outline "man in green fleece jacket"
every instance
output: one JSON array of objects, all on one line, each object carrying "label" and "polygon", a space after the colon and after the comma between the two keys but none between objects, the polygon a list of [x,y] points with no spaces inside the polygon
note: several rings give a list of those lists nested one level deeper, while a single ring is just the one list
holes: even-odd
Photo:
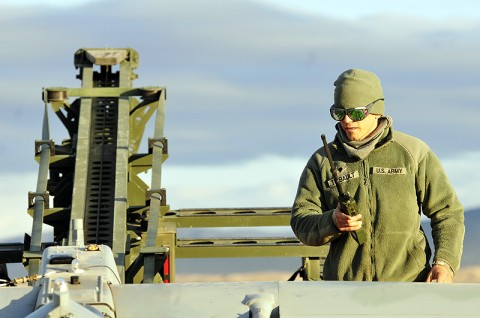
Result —
[{"label": "man in green fleece jacket", "polygon": [[[338,178],[343,188],[356,201],[358,215],[350,216],[342,212],[338,203],[338,193],[324,147],[317,150],[308,161],[301,176],[291,215],[291,227],[298,238],[306,245],[321,245],[330,243],[329,252],[324,264],[323,277],[326,280],[370,281],[403,281],[452,282],[454,274],[459,270],[463,246],[464,231],[464,210],[436,155],[424,142],[414,137],[393,130],[391,117],[384,115],[384,98],[379,78],[371,72],[359,69],[351,69],[342,73],[334,83],[334,104],[329,111],[336,124],[337,134],[329,146]],[[432,265],[430,265],[431,250],[421,225],[421,213],[430,219],[435,250]],[[360,245],[348,232],[361,230],[366,233],[366,241]]]}]

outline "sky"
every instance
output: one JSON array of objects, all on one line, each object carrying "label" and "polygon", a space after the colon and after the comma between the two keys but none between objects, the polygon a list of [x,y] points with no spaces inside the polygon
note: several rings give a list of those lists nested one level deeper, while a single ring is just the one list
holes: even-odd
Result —
[{"label": "sky", "polygon": [[[382,81],[387,115],[392,116],[395,129],[416,136],[429,144],[441,160],[466,210],[480,207],[480,169],[476,168],[480,158],[477,118],[480,93],[479,65],[480,5],[477,1],[347,1],[335,2],[299,0],[138,0],[134,3],[124,0],[57,1],[52,0],[1,0],[0,5],[0,40],[3,48],[0,52],[0,110],[0,197],[2,221],[0,238],[32,230],[27,212],[27,192],[35,190],[38,167],[34,159],[34,139],[40,139],[44,103],[41,99],[41,88],[55,86],[80,87],[72,61],[76,49],[91,47],[132,47],[140,53],[140,63],[135,86],[167,86],[167,108],[165,133],[169,140],[169,157],[164,167],[162,186],[167,189],[167,199],[172,209],[204,207],[254,207],[291,206],[299,176],[310,155],[321,146],[320,134],[324,133],[330,141],[336,132],[327,111],[333,100],[333,82],[340,73],[349,68],[362,68],[375,72]],[[50,111],[52,137],[58,144],[68,134]]]}]

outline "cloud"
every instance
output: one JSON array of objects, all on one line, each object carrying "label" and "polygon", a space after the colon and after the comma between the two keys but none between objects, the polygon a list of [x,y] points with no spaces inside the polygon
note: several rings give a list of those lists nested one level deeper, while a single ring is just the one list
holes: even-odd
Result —
[{"label": "cloud", "polygon": [[90,3],[98,1],[103,1],[101,0],[71,0],[67,1],[57,0],[42,0],[40,4],[38,0],[3,0],[2,3],[3,6],[20,7],[37,7],[42,6],[62,8],[66,8],[84,5]]},{"label": "cloud", "polygon": [[[0,242],[23,242],[24,233],[31,235],[32,227],[32,218],[27,214],[28,202],[28,191],[35,191],[37,175],[36,173],[26,172],[28,173],[2,173],[0,185],[0,198],[1,206],[0,213],[2,220],[0,238]],[[51,241],[52,231],[50,227],[45,225],[42,234],[43,241]]]},{"label": "cloud", "polygon": [[271,155],[267,155],[249,161],[220,165],[170,165],[166,163],[163,171],[164,180],[163,185],[168,189],[167,193],[172,208],[238,207],[269,207],[290,206],[293,202],[299,177],[306,162],[300,158],[288,158]]},{"label": "cloud", "polygon": [[[283,157],[271,155],[240,163],[211,166],[207,165],[178,165],[165,163],[163,171],[164,180],[163,185],[167,190],[167,196],[172,209],[186,208],[225,207],[265,207],[292,206],[299,178],[308,158]],[[468,209],[480,207],[480,199],[476,193],[480,187],[480,171],[471,168],[471,164],[480,161],[480,152],[471,152],[462,154],[441,161],[464,206]],[[144,177],[145,182],[149,182],[148,177]]]},{"label": "cloud", "polygon": [[[471,118],[444,115],[454,108],[457,115],[474,108],[479,93],[474,83],[479,70],[476,62],[479,43],[470,40],[479,36],[478,21],[468,18],[461,21],[429,13],[423,6],[414,12],[399,8],[385,11],[385,6],[374,7],[368,11],[369,19],[346,19],[341,15],[345,10],[307,1],[295,2],[295,8],[317,7],[315,14],[306,15],[294,10],[279,8],[272,2],[256,1],[162,1],[140,0],[132,7],[129,1],[110,1],[104,0],[81,5],[72,10],[61,8],[28,8],[2,12],[0,25],[4,31],[0,39],[9,50],[0,51],[0,59],[10,62],[4,66],[0,89],[8,114],[0,119],[0,125],[5,126],[11,121],[32,140],[38,137],[32,124],[37,122],[43,106],[40,96],[41,87],[57,86],[80,87],[72,61],[74,52],[81,47],[133,47],[140,52],[139,78],[134,86],[165,85],[168,89],[166,133],[171,142],[171,157],[178,163],[228,163],[239,159],[246,160],[268,154],[305,156],[318,145],[320,133],[333,134],[335,130],[326,110],[332,101],[333,82],[340,72],[351,67],[368,68],[378,73],[383,82],[388,111],[395,121],[395,128],[417,136],[427,142],[442,156],[451,152],[466,152],[471,145],[464,136],[476,133],[476,127]],[[23,168],[31,157],[31,147],[23,146],[24,135],[14,134],[6,150],[10,152],[14,144]],[[361,17],[364,9],[353,7],[351,13]],[[55,139],[60,140],[65,136],[59,135]],[[52,119],[52,126],[59,124]]]},{"label": "cloud", "polygon": [[326,4],[315,0],[258,0],[258,1],[280,9],[290,11],[309,16],[316,16],[321,15],[334,16],[338,18],[364,20],[375,13],[376,15],[394,13],[407,16],[417,16],[433,18],[437,19],[454,18],[459,16],[474,19],[478,18],[474,9],[478,7],[478,3],[474,0],[467,0],[462,2],[462,6],[444,4],[439,6],[437,1],[431,0],[427,0],[420,2],[414,0],[392,1],[387,2],[375,0],[368,0],[360,2],[353,0],[345,0],[341,2],[334,2]]}]

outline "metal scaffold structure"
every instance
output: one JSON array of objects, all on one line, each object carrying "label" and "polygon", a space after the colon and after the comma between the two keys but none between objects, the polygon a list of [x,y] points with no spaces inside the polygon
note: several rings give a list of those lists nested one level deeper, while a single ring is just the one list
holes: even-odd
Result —
[{"label": "metal scaffold structure", "polygon": [[[29,193],[30,213],[34,219],[30,249],[28,254],[31,274],[37,272],[42,248],[41,236],[43,223],[53,226],[55,245],[76,245],[75,237],[80,230],[86,244],[103,244],[111,247],[122,281],[127,283],[142,282],[175,282],[175,258],[262,257],[303,257],[303,275],[312,279],[320,279],[322,259],[326,254],[326,248],[304,246],[294,237],[260,238],[226,238],[193,239],[177,238],[177,228],[209,227],[270,226],[285,226],[289,224],[290,210],[285,208],[192,209],[170,210],[166,200],[166,190],[161,186],[162,164],[168,157],[168,143],[164,133],[166,91],[164,87],[133,88],[132,83],[138,76],[134,72],[138,65],[138,53],[132,49],[80,49],[75,54],[74,63],[79,72],[77,77],[82,83],[81,88],[52,87],[44,89],[43,96],[46,106],[42,140],[36,141],[36,157],[40,163],[39,184],[35,192]],[[49,136],[47,104],[51,107],[68,132],[68,137],[58,146]],[[146,127],[151,119],[155,120],[153,136],[148,138],[148,153],[139,153],[140,144],[143,140]],[[151,170],[151,182],[148,186],[138,175]],[[51,197],[54,206],[48,205]]]}]

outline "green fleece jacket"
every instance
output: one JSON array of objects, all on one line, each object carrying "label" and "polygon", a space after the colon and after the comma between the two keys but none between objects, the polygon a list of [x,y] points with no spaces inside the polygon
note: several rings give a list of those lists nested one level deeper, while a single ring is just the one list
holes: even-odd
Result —
[{"label": "green fleece jacket", "polygon": [[431,251],[421,225],[421,212],[430,219],[435,250],[433,261],[445,261],[454,272],[458,271],[463,248],[464,228],[464,213],[463,208],[437,157],[425,143],[414,137],[394,131],[390,126],[376,146],[364,160],[355,159],[348,156],[337,136],[329,147],[344,189],[356,200],[358,213],[362,214],[362,228],[367,232],[367,240],[363,245],[359,245],[348,232],[339,232],[332,220],[332,214],[337,205],[338,191],[334,184],[330,166],[323,147],[317,150],[309,160],[301,176],[291,215],[291,227],[298,238],[306,245],[321,245],[330,243],[330,249],[324,265],[323,276],[324,280],[375,281],[424,281],[431,267],[430,263]]}]

